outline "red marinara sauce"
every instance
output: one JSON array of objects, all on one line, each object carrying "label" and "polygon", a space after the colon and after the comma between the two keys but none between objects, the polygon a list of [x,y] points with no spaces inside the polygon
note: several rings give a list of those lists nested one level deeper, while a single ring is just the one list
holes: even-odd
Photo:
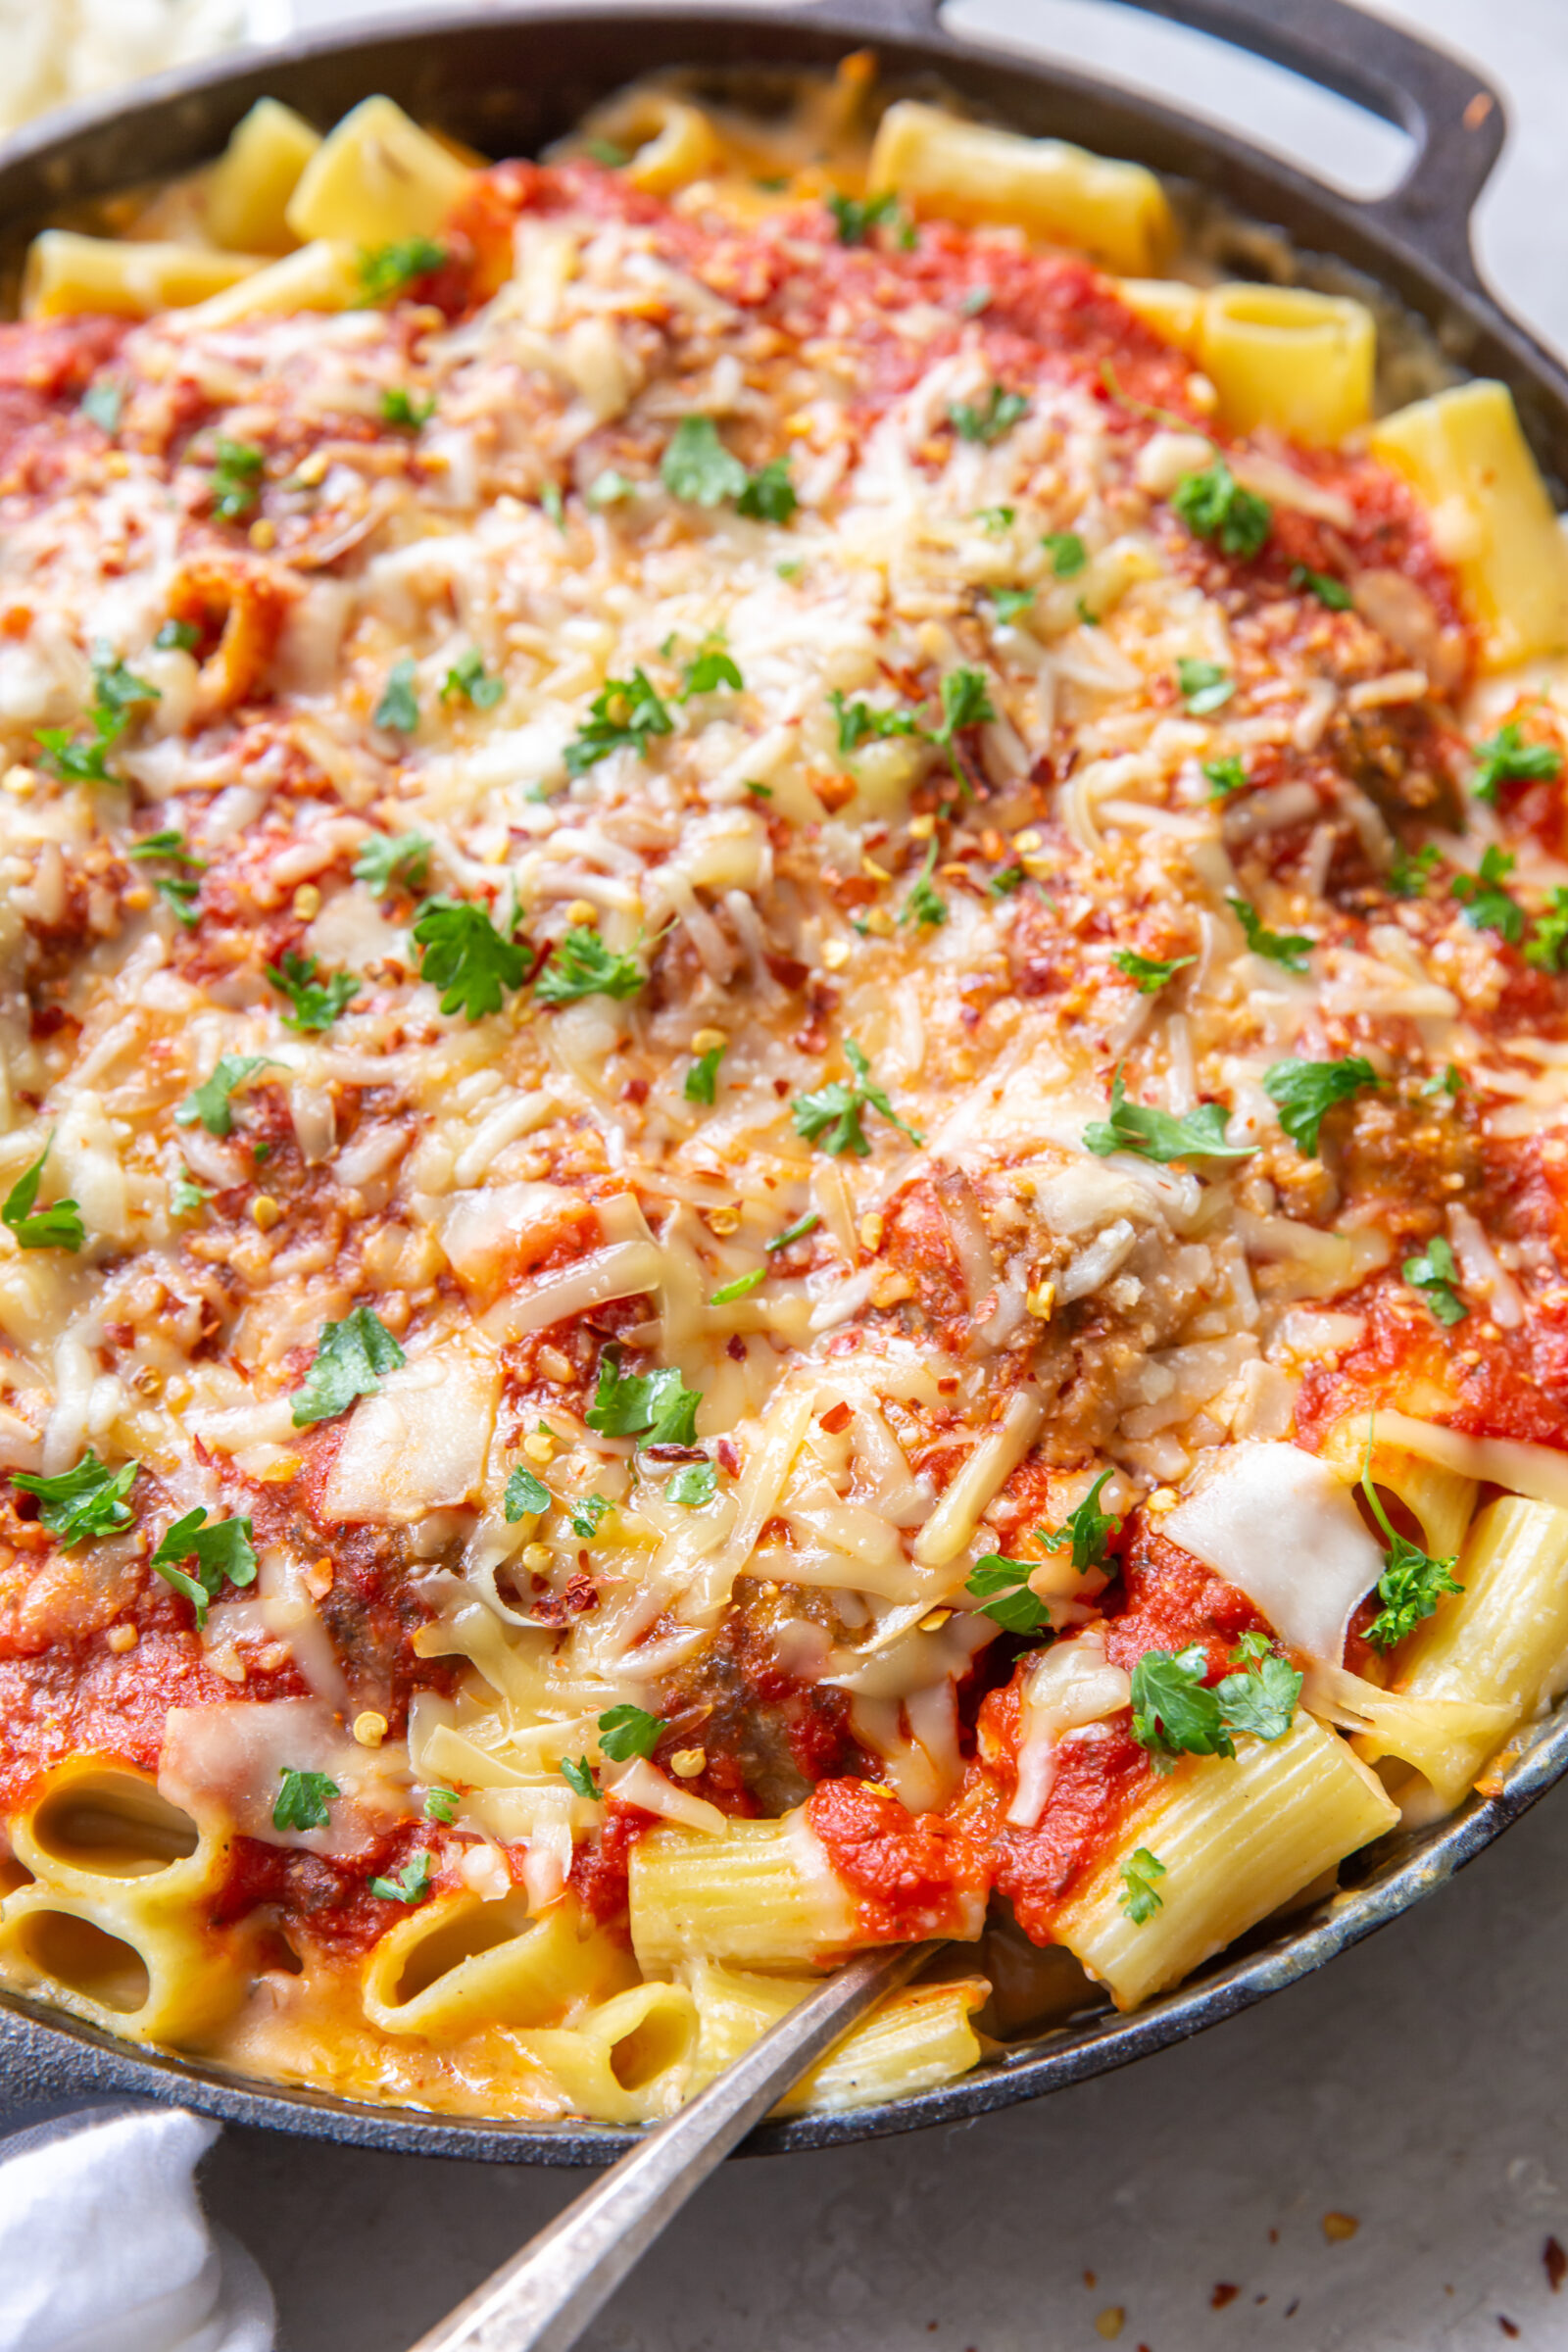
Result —
[{"label": "red marinara sauce", "polygon": [[936,1936],[972,1936],[978,1924],[976,1913],[991,1883],[989,1840],[973,1815],[956,1819],[955,1813],[915,1816],[894,1795],[860,1780],[836,1779],[819,1782],[807,1804],[807,1818],[837,1872],[856,1895],[860,1931],[866,1940],[905,1940]]}]

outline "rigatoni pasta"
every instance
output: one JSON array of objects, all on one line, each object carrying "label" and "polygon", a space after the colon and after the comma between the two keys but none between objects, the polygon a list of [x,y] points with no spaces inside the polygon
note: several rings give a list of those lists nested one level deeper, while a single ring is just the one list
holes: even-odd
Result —
[{"label": "rigatoni pasta", "polygon": [[1458,384],[1378,418],[1372,311],[1309,286],[1216,282],[1152,172],[881,92],[862,54],[761,116],[672,76],[612,97],[544,162],[484,164],[374,93],[332,127],[264,99],[205,174],[34,244],[0,447],[0,1982],[105,2031],[334,2094],[475,2114],[644,2124],[673,2111],[850,1951],[930,1937],[955,1944],[798,2085],[787,2108],[898,2099],[1097,1999],[1134,2007],[1328,1892],[1347,1858],[1491,1787],[1568,1679],[1568,1397],[1559,1344],[1568,1214],[1568,864],[1560,858],[1565,611],[1560,530],[1503,388]]}]

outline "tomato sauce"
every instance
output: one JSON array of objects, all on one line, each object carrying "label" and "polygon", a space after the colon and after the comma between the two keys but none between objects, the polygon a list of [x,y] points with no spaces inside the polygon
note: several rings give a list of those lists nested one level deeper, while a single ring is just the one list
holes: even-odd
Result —
[{"label": "tomato sauce", "polygon": [[[41,1779],[67,1758],[83,1753],[118,1755],[134,1767],[155,1774],[163,1745],[167,1713],[172,1707],[207,1705],[259,1694],[253,1688],[240,1691],[206,1665],[194,1635],[165,1625],[144,1626],[134,1649],[114,1653],[100,1635],[80,1643],[61,1644],[40,1655],[0,1659],[0,1811],[24,1807]],[[293,1695],[304,1687],[293,1676],[263,1678],[271,1695]]]},{"label": "tomato sauce", "polygon": [[610,1795],[605,1800],[602,1825],[596,1838],[576,1848],[568,1882],[589,1916],[602,1925],[624,1932],[628,1911],[628,1883],[631,1848],[656,1822],[657,1816]]},{"label": "tomato sauce", "polygon": [[859,1780],[836,1779],[819,1782],[807,1803],[807,1818],[838,1873],[856,1894],[861,1932],[868,1941],[910,1939],[963,1931],[964,1898],[984,1893],[992,1879],[988,1843],[971,1826],[941,1815],[915,1816],[895,1796]]}]

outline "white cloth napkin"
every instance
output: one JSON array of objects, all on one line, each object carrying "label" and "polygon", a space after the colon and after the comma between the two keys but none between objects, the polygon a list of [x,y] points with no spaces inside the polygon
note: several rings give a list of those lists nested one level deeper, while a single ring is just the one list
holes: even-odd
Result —
[{"label": "white cloth napkin", "polygon": [[0,2142],[0,2352],[272,2352],[275,2319],[271,2290],[250,2255],[226,2233],[209,2230],[192,2178],[197,2161],[218,2136],[218,2126],[184,2111],[122,2104],[76,2112],[33,2126]]}]

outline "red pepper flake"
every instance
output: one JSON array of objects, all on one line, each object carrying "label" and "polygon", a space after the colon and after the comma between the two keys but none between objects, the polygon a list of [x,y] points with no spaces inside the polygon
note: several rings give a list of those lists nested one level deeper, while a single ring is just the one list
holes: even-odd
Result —
[{"label": "red pepper flake", "polygon": [[1558,2292],[1568,2272],[1568,2253],[1554,2235],[1547,2235],[1543,2251],[1543,2259],[1551,2292]]},{"label": "red pepper flake", "polygon": [[1210,2296],[1210,2308],[1215,2309],[1223,2308],[1237,2298],[1241,2290],[1238,2284],[1224,2281],[1215,2283]]},{"label": "red pepper flake", "polygon": [[1517,2339],[1521,2332],[1519,2327],[1504,2315],[1497,2314],[1497,2324],[1500,2330],[1510,2339]]}]

